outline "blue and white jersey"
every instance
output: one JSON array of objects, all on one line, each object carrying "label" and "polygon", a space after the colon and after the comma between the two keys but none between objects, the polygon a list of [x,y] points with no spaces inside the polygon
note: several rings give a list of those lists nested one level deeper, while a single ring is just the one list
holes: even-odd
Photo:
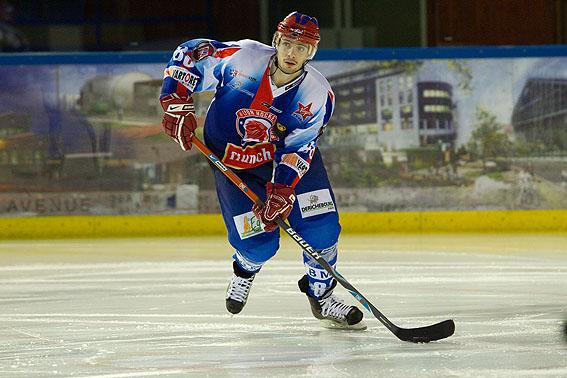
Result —
[{"label": "blue and white jersey", "polygon": [[334,106],[334,95],[329,84],[322,74],[308,64],[301,76],[286,85],[278,88],[272,83],[269,72],[269,65],[275,54],[274,48],[252,40],[245,40],[225,43],[206,39],[194,39],[181,44],[175,51],[164,72],[162,96],[175,92],[181,95],[214,89],[215,95],[208,110],[205,122],[205,142],[218,156],[222,156],[223,163],[236,169],[251,169],[275,161],[273,182],[294,186],[309,169],[318,137],[331,117]]}]

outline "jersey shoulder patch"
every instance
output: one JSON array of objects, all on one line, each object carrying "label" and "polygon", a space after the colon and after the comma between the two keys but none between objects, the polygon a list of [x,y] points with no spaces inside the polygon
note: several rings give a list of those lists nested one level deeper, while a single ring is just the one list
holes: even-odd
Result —
[{"label": "jersey shoulder patch", "polygon": [[193,61],[197,62],[207,57],[212,56],[215,54],[216,49],[210,41],[203,41],[195,46],[192,51],[191,53]]}]

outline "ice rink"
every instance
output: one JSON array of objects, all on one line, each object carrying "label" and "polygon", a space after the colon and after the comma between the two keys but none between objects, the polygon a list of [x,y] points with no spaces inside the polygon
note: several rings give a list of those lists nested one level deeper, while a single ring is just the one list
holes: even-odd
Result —
[{"label": "ice rink", "polygon": [[[401,327],[417,327],[452,318],[457,327],[453,337],[426,345],[401,342],[365,310],[367,331],[350,332],[323,329],[311,314],[307,300],[295,284],[304,272],[297,246],[283,238],[282,250],[257,276],[246,308],[238,316],[228,316],[223,299],[231,272],[230,249],[223,237],[199,238],[34,241],[0,242],[0,377],[49,377],[54,376],[95,377],[269,377],[567,377],[567,346],[560,333],[562,320],[567,318],[567,235],[542,234],[538,235],[420,235],[346,236],[341,239],[338,270],[393,322]],[[349,302],[355,302],[342,287],[336,292]]]}]

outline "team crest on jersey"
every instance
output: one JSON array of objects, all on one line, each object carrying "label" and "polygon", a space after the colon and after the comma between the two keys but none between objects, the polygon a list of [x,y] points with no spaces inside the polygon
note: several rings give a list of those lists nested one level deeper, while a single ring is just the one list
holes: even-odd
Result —
[{"label": "team crest on jersey", "polygon": [[303,122],[304,122],[310,117],[314,115],[311,111],[312,102],[306,105],[305,105],[300,102],[298,102],[298,109],[292,115]]},{"label": "team crest on jersey", "polygon": [[278,140],[280,139],[271,131],[277,120],[277,116],[269,112],[256,109],[239,109],[236,114],[236,126],[237,132],[242,138],[242,145],[252,143],[263,143]]}]

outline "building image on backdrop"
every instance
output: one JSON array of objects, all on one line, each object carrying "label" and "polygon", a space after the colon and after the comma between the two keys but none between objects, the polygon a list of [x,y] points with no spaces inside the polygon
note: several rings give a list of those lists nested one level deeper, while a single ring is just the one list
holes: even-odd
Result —
[{"label": "building image on backdrop", "polygon": [[433,146],[440,142],[445,144],[450,148],[454,148],[457,131],[453,116],[452,87],[448,82],[419,81],[419,75],[400,71],[371,68],[360,71],[349,72],[328,78],[336,94],[337,108],[321,144],[333,146],[343,144],[350,144],[366,151],[379,151],[384,161],[390,164],[394,161],[408,161],[403,152],[404,149]]},{"label": "building image on backdrop", "polygon": [[512,116],[512,123],[516,135],[524,140],[545,144],[550,151],[567,151],[567,78],[528,78],[515,105]]}]

